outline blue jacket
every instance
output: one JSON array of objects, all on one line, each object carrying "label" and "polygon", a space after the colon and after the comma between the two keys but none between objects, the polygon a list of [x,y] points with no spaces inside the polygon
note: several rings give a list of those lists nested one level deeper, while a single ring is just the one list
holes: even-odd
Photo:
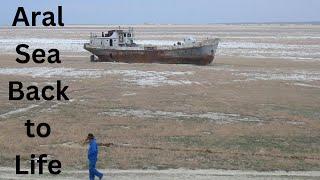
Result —
[{"label": "blue jacket", "polygon": [[93,140],[90,140],[88,152],[88,157],[89,161],[93,162],[97,161],[98,151],[98,146],[95,139],[91,139]]}]

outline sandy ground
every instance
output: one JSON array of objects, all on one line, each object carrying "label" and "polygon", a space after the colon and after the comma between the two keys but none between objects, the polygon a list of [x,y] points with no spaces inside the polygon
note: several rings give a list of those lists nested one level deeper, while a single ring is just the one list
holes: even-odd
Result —
[{"label": "sandy ground", "polygon": [[[202,27],[160,27],[161,31],[154,31],[155,27],[146,26],[136,27],[139,33],[136,37],[149,37],[141,40],[180,38],[180,33],[184,35],[193,34],[201,38],[214,33],[228,40],[212,66],[149,64],[89,63],[88,54],[80,49],[78,42],[65,42],[66,39],[83,39],[92,31],[100,31],[103,27],[77,27],[53,30],[34,29],[32,30],[16,29],[12,32],[5,29],[0,30],[2,48],[0,74],[0,167],[14,167],[15,155],[21,154],[23,166],[27,166],[31,154],[47,153],[52,158],[62,160],[64,173],[69,169],[78,170],[80,174],[71,172],[63,177],[88,176],[82,170],[86,169],[86,147],[78,144],[90,131],[95,134],[100,143],[114,142],[117,146],[109,148],[100,147],[100,151],[98,167],[102,169],[145,169],[149,171],[139,170],[105,170],[115,178],[124,179],[133,177],[149,179],[158,175],[163,179],[184,179],[241,178],[246,179],[250,178],[263,179],[271,174],[273,178],[292,179],[290,173],[280,172],[261,173],[250,171],[301,171],[293,178],[308,179],[317,179],[320,168],[320,70],[320,60],[317,47],[312,47],[318,43],[318,27],[300,26],[265,26],[223,26]],[[40,87],[55,83],[57,79],[69,86],[70,101],[18,101],[8,101],[8,81],[20,80],[26,85],[36,85]],[[33,63],[23,65],[15,63],[14,45],[21,39],[36,46],[66,48],[61,55],[63,63],[59,65],[41,65]],[[31,139],[26,137],[24,123],[28,118],[36,123],[45,122],[50,124],[53,133],[47,139],[37,138]],[[262,48],[260,55],[286,56],[281,58],[245,57],[227,57],[225,53],[249,55]],[[180,168],[191,169],[236,169],[244,171],[203,171],[179,170]],[[8,176],[13,178],[12,169],[2,169],[0,174],[4,178]],[[297,58],[293,58],[296,48],[304,52]],[[245,46],[241,52],[237,51],[237,45]],[[6,36],[15,34],[14,42]],[[274,32],[280,33],[279,38],[273,36]],[[52,33],[50,37],[55,39],[48,39],[47,33]],[[301,50],[299,45],[307,45]],[[182,172],[188,172],[186,178]],[[309,32],[302,37],[303,32]],[[241,44],[234,45],[234,41]],[[163,171],[168,169],[179,169]]]},{"label": "sandy ground", "polygon": [[[176,169],[174,170],[101,170],[102,173],[105,174],[104,179],[125,180],[150,180],[148,179],[163,180],[171,179],[180,180],[191,180],[195,179],[202,180],[241,180],[247,179],[258,180],[270,179],[277,180],[287,180],[291,179],[300,180],[315,180],[320,178],[320,172],[312,171],[305,171],[301,172],[297,171],[287,172],[282,171],[268,172],[245,171],[231,170],[192,170]],[[51,176],[45,174],[40,176],[38,175],[31,175],[17,176],[13,175],[16,170],[9,168],[0,168],[0,179],[19,179],[23,180],[44,179],[54,179],[58,180],[69,179],[88,179],[88,175],[87,171],[67,171],[57,177]]]},{"label": "sandy ground", "polygon": [[[63,146],[64,143],[81,141],[88,132],[94,132],[101,143],[111,142],[128,146],[122,147],[101,148],[99,167],[134,169],[144,168],[149,169],[184,168],[212,168],[270,170],[316,170],[320,167],[319,154],[319,97],[320,62],[300,62],[270,59],[230,58],[218,57],[214,65],[209,66],[142,64],[90,63],[87,58],[66,58],[62,67],[56,65],[47,67],[31,64],[21,67],[11,63],[14,56],[1,56],[2,64],[7,68],[1,67],[1,117],[0,126],[3,132],[1,138],[2,164],[10,165],[16,154],[21,154],[26,161],[31,150],[35,153],[47,152],[55,158],[61,159],[66,167],[86,168],[86,147],[70,146]],[[70,86],[69,95],[72,101],[64,102],[24,101],[16,102],[7,100],[8,80],[20,80],[26,83],[41,86],[54,83],[58,78]],[[37,138],[33,140],[26,137],[23,123],[27,118],[37,122],[47,122],[53,127],[52,135],[45,139]],[[172,151],[169,149],[195,149],[208,150],[219,153],[199,153],[199,151]],[[131,146],[151,147],[149,149],[132,149]],[[165,150],[151,149],[160,146]]]}]

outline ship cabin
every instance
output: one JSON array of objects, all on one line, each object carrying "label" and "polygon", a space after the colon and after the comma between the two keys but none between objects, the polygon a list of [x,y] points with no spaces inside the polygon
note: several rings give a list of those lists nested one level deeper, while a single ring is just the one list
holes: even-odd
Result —
[{"label": "ship cabin", "polygon": [[114,47],[131,47],[137,45],[134,43],[134,39],[133,28],[129,28],[128,30],[123,30],[119,28],[118,30],[111,30],[107,32],[103,32],[102,31],[101,36],[99,36],[91,34],[90,40],[90,44],[94,46],[111,48]]}]

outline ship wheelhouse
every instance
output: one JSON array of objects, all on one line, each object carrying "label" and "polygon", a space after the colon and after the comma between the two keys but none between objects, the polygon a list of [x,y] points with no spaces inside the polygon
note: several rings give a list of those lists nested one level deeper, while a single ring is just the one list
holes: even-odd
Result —
[{"label": "ship wheelhouse", "polygon": [[102,31],[101,36],[99,36],[91,34],[90,40],[90,44],[94,46],[105,47],[105,48],[120,47],[126,47],[126,46],[130,47],[135,46],[134,39],[133,28],[129,28],[129,30],[123,30],[119,28],[118,30],[111,30],[107,32],[103,32]]}]

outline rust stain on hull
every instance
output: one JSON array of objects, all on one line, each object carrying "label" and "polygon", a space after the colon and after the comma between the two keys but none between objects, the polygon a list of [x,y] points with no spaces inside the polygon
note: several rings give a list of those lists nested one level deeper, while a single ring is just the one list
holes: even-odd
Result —
[{"label": "rust stain on hull", "polygon": [[98,61],[103,62],[115,62],[134,63],[151,63],[170,64],[187,64],[206,65],[211,64],[214,58],[214,56],[199,57],[195,58],[191,57],[190,58],[186,57],[183,58],[179,57],[171,57],[153,56],[149,57],[135,56],[128,57],[120,55],[113,55],[112,59],[108,56],[99,56],[99,57]]}]

